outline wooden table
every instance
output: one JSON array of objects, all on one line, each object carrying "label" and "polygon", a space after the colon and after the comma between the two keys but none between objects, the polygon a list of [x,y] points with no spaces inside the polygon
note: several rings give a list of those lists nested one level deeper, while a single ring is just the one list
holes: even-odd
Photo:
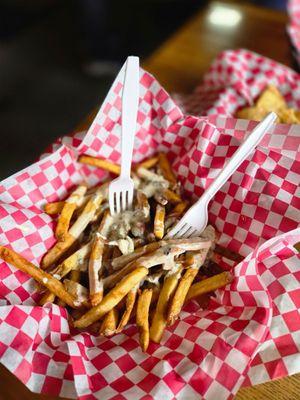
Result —
[{"label": "wooden table", "polygon": [[[153,74],[168,91],[190,92],[199,82],[202,76],[207,70],[211,62],[219,52],[225,49],[233,49],[243,47],[255,51],[292,67],[292,59],[288,39],[286,35],[285,28],[287,21],[287,16],[283,13],[257,7],[236,1],[228,2],[211,2],[180,29],[144,62],[143,67]],[[236,396],[236,400],[295,400],[300,399],[300,374],[253,387],[241,389]],[[0,400],[40,400],[44,399],[53,400],[58,398],[33,394],[1,365],[0,370]],[[93,112],[81,125],[81,127],[88,126],[94,116]]]}]

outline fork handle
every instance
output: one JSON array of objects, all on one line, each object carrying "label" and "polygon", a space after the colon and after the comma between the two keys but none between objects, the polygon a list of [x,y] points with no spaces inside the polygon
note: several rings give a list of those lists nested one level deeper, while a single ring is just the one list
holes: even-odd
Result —
[{"label": "fork handle", "polygon": [[130,177],[130,173],[133,153],[134,139],[136,127],[139,97],[139,57],[129,56],[127,59],[122,97],[122,116],[121,139],[121,177]]},{"label": "fork handle", "polygon": [[202,202],[204,200],[209,202],[216,193],[230,177],[247,157],[255,148],[259,143],[266,132],[276,120],[277,116],[274,112],[271,112],[260,122],[248,136],[227,163],[223,169],[211,184],[201,197]]}]

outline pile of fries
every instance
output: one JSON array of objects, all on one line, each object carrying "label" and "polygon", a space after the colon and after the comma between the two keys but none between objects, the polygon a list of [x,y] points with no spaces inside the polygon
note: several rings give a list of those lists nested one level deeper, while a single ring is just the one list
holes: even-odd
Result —
[{"label": "pile of fries", "polygon": [[[0,246],[0,257],[17,268],[27,273],[37,281],[37,289],[41,294],[40,305],[55,302],[61,306],[68,306],[74,327],[81,329],[89,328],[93,332],[106,336],[121,332],[134,317],[139,333],[141,349],[146,352],[150,340],[159,343],[166,327],[176,321],[184,304],[191,299],[196,299],[203,306],[215,290],[224,286],[232,280],[232,275],[218,267],[217,263],[222,253],[219,246],[215,246],[215,231],[209,225],[200,237],[185,239],[164,239],[167,232],[180,218],[190,204],[181,197],[180,186],[176,180],[166,156],[162,153],[133,167],[132,175],[135,183],[135,193],[133,209],[111,217],[108,204],[108,181],[91,189],[83,182],[64,201],[46,204],[45,212],[57,218],[55,234],[57,242],[43,257],[40,267],[34,265],[7,247]],[[80,156],[80,162],[102,168],[114,174],[119,174],[120,170],[118,166],[107,161],[87,156]],[[235,259],[227,251],[225,256]]]},{"label": "pile of fries", "polygon": [[268,86],[260,95],[253,107],[246,107],[239,110],[236,115],[237,118],[248,119],[253,120],[260,121],[271,111],[275,112],[278,116],[277,123],[296,124],[300,124],[300,110],[296,110],[292,108],[288,108],[284,98],[276,87],[272,86]]}]

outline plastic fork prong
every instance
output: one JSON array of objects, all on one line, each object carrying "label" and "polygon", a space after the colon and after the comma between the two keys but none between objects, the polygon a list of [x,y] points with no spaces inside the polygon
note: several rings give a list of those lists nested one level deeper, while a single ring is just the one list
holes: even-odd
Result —
[{"label": "plastic fork prong", "polygon": [[188,227],[184,234],[181,235],[182,238],[186,238],[190,237],[190,233],[191,235],[194,229],[190,226],[188,226]]},{"label": "plastic fork prong", "polygon": [[127,191],[124,191],[120,193],[121,201],[121,210],[124,211],[125,211],[127,207],[126,204]]}]

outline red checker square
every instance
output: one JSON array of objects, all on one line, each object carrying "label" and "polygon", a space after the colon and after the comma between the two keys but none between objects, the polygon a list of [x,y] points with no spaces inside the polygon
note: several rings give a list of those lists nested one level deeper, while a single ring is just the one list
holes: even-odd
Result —
[{"label": "red checker square", "polygon": [[19,329],[20,329],[27,318],[28,316],[27,314],[16,306],[14,307],[13,307],[5,319],[5,321],[6,323]]},{"label": "red checker square", "polygon": [[[2,263],[0,262],[0,282],[2,285],[2,282],[1,281],[4,280],[4,279],[12,274],[12,272],[10,268],[6,263],[2,262]],[[2,293],[1,290],[0,293]]]},{"label": "red checker square", "polygon": [[269,211],[263,208],[258,206],[256,210],[255,217],[255,219],[263,223],[266,221],[267,217],[268,217]]},{"label": "red checker square", "polygon": [[146,395],[140,398],[142,399],[139,400],[153,400],[153,397],[152,396],[147,394],[148,395]]},{"label": "red checker square", "polygon": [[297,228],[298,226],[298,225],[297,221],[295,221],[289,218],[285,217],[283,217],[281,222],[279,226],[279,229],[283,231],[283,232],[287,232]]},{"label": "red checker square", "polygon": [[146,371],[149,372],[151,372],[154,367],[160,362],[160,359],[157,358],[153,356],[152,356],[148,358],[141,363],[140,366],[142,368]]},{"label": "red checker square", "polygon": [[182,117],[182,115],[180,111],[176,108],[175,107],[172,111],[168,112],[168,117],[173,121],[177,121],[175,120],[179,118]]},{"label": "red checker square", "polygon": [[293,196],[293,197],[290,203],[291,205],[298,209],[300,209],[300,201],[299,197]]},{"label": "red checker square", "polygon": [[154,80],[154,78],[147,73],[145,73],[140,80],[140,85],[141,83],[144,87],[149,88],[153,82]]},{"label": "red checker square", "polygon": [[294,150],[298,148],[299,144],[299,142],[297,138],[293,136],[286,136],[284,142],[284,149],[287,150]]},{"label": "red checker square", "polygon": [[278,350],[282,357],[294,354],[298,354],[299,350],[294,341],[292,336],[289,334],[287,334],[273,339],[276,345],[277,350]]},{"label": "red checker square", "polygon": [[231,210],[237,213],[241,213],[242,207],[243,207],[243,203],[241,201],[234,199],[233,200],[230,207]]},{"label": "red checker square", "polygon": [[234,236],[234,234],[236,230],[236,225],[232,224],[228,222],[225,222],[223,230],[223,232],[230,236]]},{"label": "red checker square", "polygon": [[16,223],[18,224],[22,224],[27,221],[28,217],[20,210],[18,210],[13,213],[13,217]]},{"label": "red checker square", "polygon": [[241,375],[234,369],[226,363],[223,363],[216,377],[216,380],[230,391],[231,391],[240,377]]},{"label": "red checker square", "polygon": [[40,172],[38,173],[33,176],[32,175],[32,180],[34,181],[37,186],[39,186],[43,185],[48,182],[48,179],[44,173],[45,172]]},{"label": "red checker square", "polygon": [[170,349],[174,350],[178,348],[182,342],[183,338],[173,333],[166,342],[165,345],[167,347]]},{"label": "red checker square", "polygon": [[227,328],[226,325],[223,324],[216,321],[213,322],[213,323],[209,325],[206,329],[207,331],[216,335],[219,335]]},{"label": "red checker square", "polygon": [[92,131],[92,135],[96,137],[98,133],[100,130],[100,125],[97,123],[95,123],[95,124]]},{"label": "red checker square", "polygon": [[22,238],[24,236],[23,232],[20,229],[14,228],[5,233],[6,236],[9,242],[13,242],[17,240]]},{"label": "red checker square", "polygon": [[38,322],[40,322],[42,318],[44,315],[44,311],[43,307],[33,307],[30,313],[30,316],[36,320]]},{"label": "red checker square", "polygon": [[106,386],[107,386],[107,382],[103,376],[99,373],[96,373],[96,374],[89,376],[89,381],[90,387],[93,392],[95,392],[101,389]]},{"label": "red checker square", "polygon": [[31,375],[32,370],[31,365],[27,360],[23,359],[22,361],[14,371],[14,375],[22,382],[25,384],[27,383]]},{"label": "red checker square", "polygon": [[110,384],[110,386],[114,389],[119,392],[123,392],[129,389],[135,385],[125,376],[122,376]]},{"label": "red checker square", "polygon": [[227,344],[224,340],[219,337],[216,337],[216,339],[213,344],[211,351],[211,353],[218,357],[219,359],[224,360],[227,356],[228,352],[231,350],[231,346]]},{"label": "red checker square", "polygon": [[7,287],[4,283],[0,281],[0,297],[1,299],[5,299],[7,295],[7,294],[11,292],[11,290],[7,288]]},{"label": "red checker square", "polygon": [[288,371],[282,359],[277,359],[279,360],[276,360],[264,363],[264,367],[265,367],[271,379],[274,379],[289,375]]},{"label": "red checker square", "polygon": [[53,357],[52,355],[54,361],[68,363],[70,358],[70,356],[62,352],[57,350],[53,355]]},{"label": "red checker square", "polygon": [[197,344],[195,342],[195,344],[192,351],[188,354],[188,358],[193,362],[198,365],[200,364],[200,363],[208,353],[207,350],[206,350]]},{"label": "red checker square", "polygon": [[294,332],[299,330],[300,324],[300,315],[299,311],[295,310],[283,314],[283,317],[287,326],[288,326],[289,331]]},{"label": "red checker square", "polygon": [[170,351],[169,353],[164,356],[164,360],[168,361],[169,364],[174,368],[180,363],[185,356],[175,351]]},{"label": "red checker square", "polygon": [[115,362],[119,367],[122,371],[123,373],[127,373],[128,372],[136,366],[136,362],[133,360],[129,354],[126,354],[124,355],[115,361]]},{"label": "red checker square", "polygon": [[48,376],[46,376],[45,379],[41,392],[42,393],[46,393],[49,395],[54,395],[58,396],[60,393],[63,382],[63,380],[61,379]]},{"label": "red checker square", "polygon": [[[282,185],[281,184],[281,188],[291,194],[294,194],[297,188],[297,185],[294,184],[288,181],[284,181]],[[277,170],[276,168],[276,172],[277,174]],[[288,171],[287,169],[286,171]]]},{"label": "red checker square", "polygon": [[47,355],[40,353],[36,351],[33,356],[32,363],[32,371],[35,373],[45,375],[48,367],[48,365],[51,359],[51,357]]},{"label": "red checker square", "polygon": [[120,140],[119,137],[116,136],[111,134],[112,135],[109,135],[105,141],[106,144],[112,147],[115,147]]},{"label": "red checker square", "polygon": [[197,369],[193,376],[191,378],[189,382],[189,383],[193,388],[196,392],[200,393],[203,396],[211,385],[213,381],[213,380],[210,376],[200,369]]},{"label": "red checker square", "polygon": [[291,291],[288,293],[290,298],[291,298],[293,302],[298,309],[300,308],[300,289],[296,289],[296,290]]},{"label": "red checker square", "polygon": [[30,199],[33,203],[35,203],[40,200],[40,199],[44,197],[44,196],[37,187],[36,189],[27,194]]},{"label": "red checker square", "polygon": [[[192,326],[186,331],[185,335],[185,339],[187,339],[194,342],[198,337],[201,333],[203,331],[199,328],[194,326]],[[189,321],[188,321],[189,323],[191,322]],[[197,307],[198,309],[198,306]]]},{"label": "red checker square", "polygon": [[224,220],[225,220],[228,213],[228,209],[227,208],[222,206],[220,209],[219,214],[218,212],[218,217]]},{"label": "red checker square", "polygon": [[290,274],[290,271],[283,262],[282,263],[281,261],[276,264],[272,266],[271,271],[273,275],[277,278],[279,278],[285,275]]},{"label": "red checker square", "polygon": [[[104,351],[109,351],[111,349],[115,347],[115,343],[112,341],[108,339],[106,340],[105,340],[99,344],[99,348]],[[101,365],[100,366],[101,368]]]},{"label": "red checker square", "polygon": [[275,197],[276,197],[277,193],[278,193],[280,188],[276,185],[270,182],[267,182],[265,188],[265,192],[269,194],[270,196]]},{"label": "red checker square", "polygon": [[16,185],[8,189],[10,195],[12,196],[14,200],[17,200],[25,195],[25,193],[20,185]]},{"label": "red checker square", "polygon": [[91,146],[94,151],[98,153],[98,151],[99,153],[102,146],[103,143],[96,137],[93,141]]},{"label": "red checker square", "polygon": [[143,380],[136,384],[139,387],[147,393],[151,392],[151,391],[156,385],[160,380],[160,378],[155,375],[151,373],[149,373]]},{"label": "red checker square", "polygon": [[168,98],[168,96],[166,92],[162,89],[160,89],[160,90],[156,95],[155,97],[159,104],[163,104]]},{"label": "red checker square", "polygon": [[25,356],[25,355],[31,347],[33,343],[33,341],[30,337],[20,330],[17,334],[13,341],[10,345],[10,347],[17,351],[19,353],[23,356]]},{"label": "red checker square", "polygon": [[250,232],[248,232],[246,238],[244,242],[248,244],[247,245],[253,248],[255,248],[255,247],[257,244],[259,240],[259,237],[256,235]]},{"label": "red checker square", "polygon": [[261,236],[266,239],[269,239],[276,236],[277,234],[277,229],[274,228],[268,225],[266,225],[263,227],[262,234]]},{"label": "red checker square", "polygon": [[232,182],[231,181],[228,189],[228,194],[233,197],[235,197],[236,193],[239,188],[240,187]]},{"label": "red checker square", "polygon": [[[126,397],[122,396],[124,395],[118,394],[112,397],[111,398],[110,400],[127,400]],[[92,400],[91,398],[90,400]]]},{"label": "red checker square", "polygon": [[71,356],[71,357],[73,368],[74,375],[85,375],[87,372],[84,365],[83,360],[81,356]]},{"label": "red checker square", "polygon": [[24,181],[25,180],[30,179],[30,175],[26,172],[23,173],[15,177],[16,181],[20,183]]},{"label": "red checker square", "polygon": [[[261,283],[257,276],[255,275],[250,275],[245,277],[248,287],[251,288],[252,292],[254,290],[264,290],[264,288]],[[248,307],[248,304],[247,305]]]},{"label": "red checker square", "polygon": [[139,345],[137,341],[131,338],[128,338],[128,339],[123,342],[122,342],[121,346],[127,351],[130,351],[138,347]]},{"label": "red checker square", "polygon": [[142,125],[147,117],[148,116],[143,113],[144,112],[139,111],[137,117],[137,122],[141,125]]},{"label": "red checker square", "polygon": [[256,349],[258,345],[258,342],[254,340],[244,333],[241,333],[240,337],[239,338],[235,344],[235,348],[239,350],[243,353],[248,356],[251,356],[254,352]]},{"label": "red checker square", "polygon": [[58,190],[63,184],[61,178],[58,176],[54,178],[55,179],[50,180],[50,182],[54,190]]},{"label": "red checker square", "polygon": [[29,220],[35,225],[33,226],[35,226],[39,228],[45,225],[46,224],[44,220],[41,216],[37,215],[36,215]]},{"label": "red checker square", "polygon": [[274,280],[269,286],[268,284],[268,290],[273,300],[274,299],[278,297],[278,296],[282,294],[286,291],[284,287],[280,284],[278,280]]},{"label": "red checker square", "polygon": [[68,364],[65,370],[63,377],[63,379],[70,380],[74,380],[74,378],[73,369],[71,364]]},{"label": "red checker square", "polygon": [[224,164],[224,157],[218,157],[214,156],[211,162],[211,168],[216,168],[214,169],[222,168]]},{"label": "red checker square", "polygon": [[251,362],[251,367],[258,365],[263,364],[263,362],[259,354],[260,353],[257,353],[253,360]]},{"label": "red checker square", "polygon": [[186,382],[181,378],[179,374],[178,374],[174,371],[170,371],[168,374],[163,377],[163,381],[167,384],[175,396],[180,390],[181,390],[184,385],[185,387]]},{"label": "red checker square", "polygon": [[[30,294],[21,286],[17,288],[14,291],[15,294],[20,298],[21,302],[23,302],[29,298],[30,296]],[[28,277],[27,275],[27,279],[28,281]]]},{"label": "red checker square", "polygon": [[103,110],[103,114],[108,114],[112,106],[110,105],[112,104],[107,103],[106,104]]},{"label": "red checker square", "polygon": [[279,214],[284,215],[286,212],[289,206],[290,205],[285,202],[284,202],[279,199],[275,199],[273,200],[273,204],[272,206],[273,210],[277,210],[275,212]]},{"label": "red checker square", "polygon": [[237,331],[242,331],[246,328],[249,323],[249,321],[247,320],[240,320],[238,319],[234,321],[230,324],[230,328],[231,328]]},{"label": "red checker square", "polygon": [[[1,342],[0,343],[0,357],[2,357],[2,356],[5,352],[7,349],[9,347]],[[1,323],[1,319],[0,321]]]},{"label": "red checker square", "polygon": [[[290,170],[278,164],[276,165],[276,169],[275,171],[276,175],[282,178],[283,180],[286,177],[289,171]],[[289,184],[289,182],[292,186],[296,186],[295,185],[290,183],[290,182],[285,181],[284,184],[286,183]],[[288,190],[287,190],[288,192],[290,191]]]},{"label": "red checker square", "polygon": [[29,246],[30,247],[32,247],[38,243],[41,243],[42,241],[41,237],[38,231],[35,232],[31,234],[26,236],[25,239]]}]

